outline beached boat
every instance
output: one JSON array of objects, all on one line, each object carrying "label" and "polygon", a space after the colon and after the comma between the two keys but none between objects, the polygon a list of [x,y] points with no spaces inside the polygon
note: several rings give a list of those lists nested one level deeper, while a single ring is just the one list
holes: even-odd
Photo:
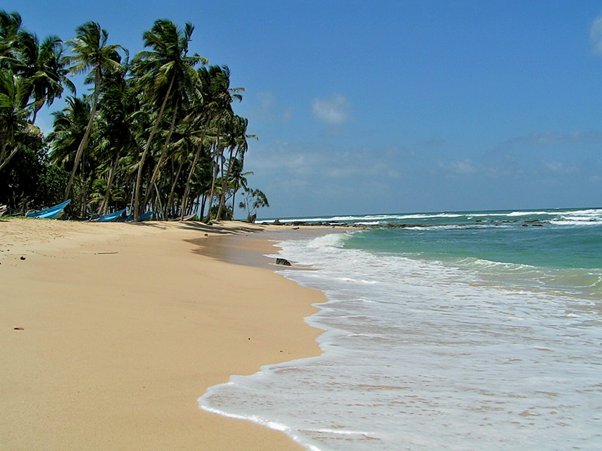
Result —
[{"label": "beached boat", "polygon": [[154,211],[150,211],[145,213],[144,213],[139,216],[139,221],[144,221],[151,220],[153,217],[155,213]]},{"label": "beached boat", "polygon": [[60,217],[64,213],[64,209],[68,206],[71,201],[71,198],[61,203],[46,209],[30,212],[26,213],[25,217],[36,218],[55,219]]},{"label": "beached boat", "polygon": [[125,208],[115,212],[106,214],[94,219],[92,219],[92,221],[99,222],[113,222],[118,221],[125,218],[126,209]]},{"label": "beached boat", "polygon": [[[139,221],[146,221],[152,219],[155,213],[154,211],[148,211],[150,212],[143,213],[139,215]],[[132,222],[134,221],[134,217],[135,216],[131,215],[126,218],[127,223],[128,222]]]}]

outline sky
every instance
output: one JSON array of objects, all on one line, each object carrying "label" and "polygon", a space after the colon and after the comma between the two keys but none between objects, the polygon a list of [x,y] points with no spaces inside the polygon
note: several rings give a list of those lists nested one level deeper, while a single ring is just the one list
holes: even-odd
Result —
[{"label": "sky", "polygon": [[[93,19],[109,32],[109,42],[126,46],[132,55],[142,49],[142,35],[158,18],[167,18],[182,26],[188,21],[196,25],[190,50],[208,58],[210,64],[229,65],[233,87],[245,87],[243,102],[234,106],[236,113],[249,118],[249,132],[259,137],[251,141],[245,164],[250,171],[249,184],[266,192],[271,206],[258,212],[259,217],[289,217],[352,214],[507,209],[602,207],[602,2],[581,0],[447,0],[262,0],[135,0],[131,1],[31,0],[3,0],[1,9],[20,12],[25,27],[42,38],[52,33],[69,40],[78,25]],[[48,111],[40,119],[42,129],[51,127]]]}]

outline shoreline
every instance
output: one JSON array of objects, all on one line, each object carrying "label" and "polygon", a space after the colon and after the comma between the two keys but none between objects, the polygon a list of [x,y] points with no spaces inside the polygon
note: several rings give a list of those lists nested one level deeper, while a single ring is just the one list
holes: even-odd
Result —
[{"label": "shoreline", "polygon": [[[196,223],[100,224],[12,219],[0,222],[0,281],[5,301],[0,303],[1,340],[0,363],[4,369],[0,381],[3,396],[0,435],[3,447],[14,449],[63,449],[85,444],[86,448],[300,449],[289,436],[253,423],[204,412],[196,402],[211,386],[226,382],[231,375],[254,374],[264,365],[318,355],[320,351],[316,339],[321,332],[304,321],[316,309],[311,305],[324,300],[323,293],[300,286],[273,271],[278,268],[263,261],[261,252],[274,246],[256,233],[243,250],[244,236],[267,228],[236,223],[211,227]],[[237,244],[227,252],[243,255],[253,266],[229,262],[215,253],[223,236],[233,233]],[[198,245],[201,239],[214,254],[206,256]]]}]

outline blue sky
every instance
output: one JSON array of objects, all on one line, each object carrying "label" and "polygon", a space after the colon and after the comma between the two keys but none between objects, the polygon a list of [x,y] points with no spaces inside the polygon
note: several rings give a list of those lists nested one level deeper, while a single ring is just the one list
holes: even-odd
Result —
[{"label": "blue sky", "polygon": [[144,1],[4,0],[2,9],[21,12],[25,27],[43,37],[52,33],[69,40],[80,23],[95,20],[109,31],[110,42],[124,45],[133,54],[142,48],[142,34],[157,18],[168,18],[181,25],[190,20],[196,27],[190,49],[208,58],[211,64],[228,64],[232,73],[232,85],[246,87],[245,98],[235,111],[250,119],[249,131],[260,137],[250,145],[246,167],[255,173],[249,183],[267,193],[272,208],[261,211],[259,216],[276,217],[334,214],[602,206],[602,3],[598,1],[550,0],[514,1],[350,0],[262,1],[148,0]]}]

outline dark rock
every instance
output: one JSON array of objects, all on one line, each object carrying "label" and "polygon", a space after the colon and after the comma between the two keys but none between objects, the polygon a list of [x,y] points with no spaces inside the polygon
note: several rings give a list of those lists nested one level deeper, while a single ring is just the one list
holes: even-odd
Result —
[{"label": "dark rock", "polygon": [[26,260],[26,257],[22,256],[21,255],[20,260]]},{"label": "dark rock", "polygon": [[273,225],[280,225],[282,224],[280,220],[279,219],[275,219],[273,223]]},{"label": "dark rock", "polygon": [[527,220],[521,225],[524,226],[538,227],[542,227],[545,225],[540,220],[534,219],[530,219],[532,220]]},{"label": "dark rock", "polygon": [[290,262],[288,260],[281,258],[277,258],[276,260],[276,264],[281,265],[288,266],[292,266]]}]

